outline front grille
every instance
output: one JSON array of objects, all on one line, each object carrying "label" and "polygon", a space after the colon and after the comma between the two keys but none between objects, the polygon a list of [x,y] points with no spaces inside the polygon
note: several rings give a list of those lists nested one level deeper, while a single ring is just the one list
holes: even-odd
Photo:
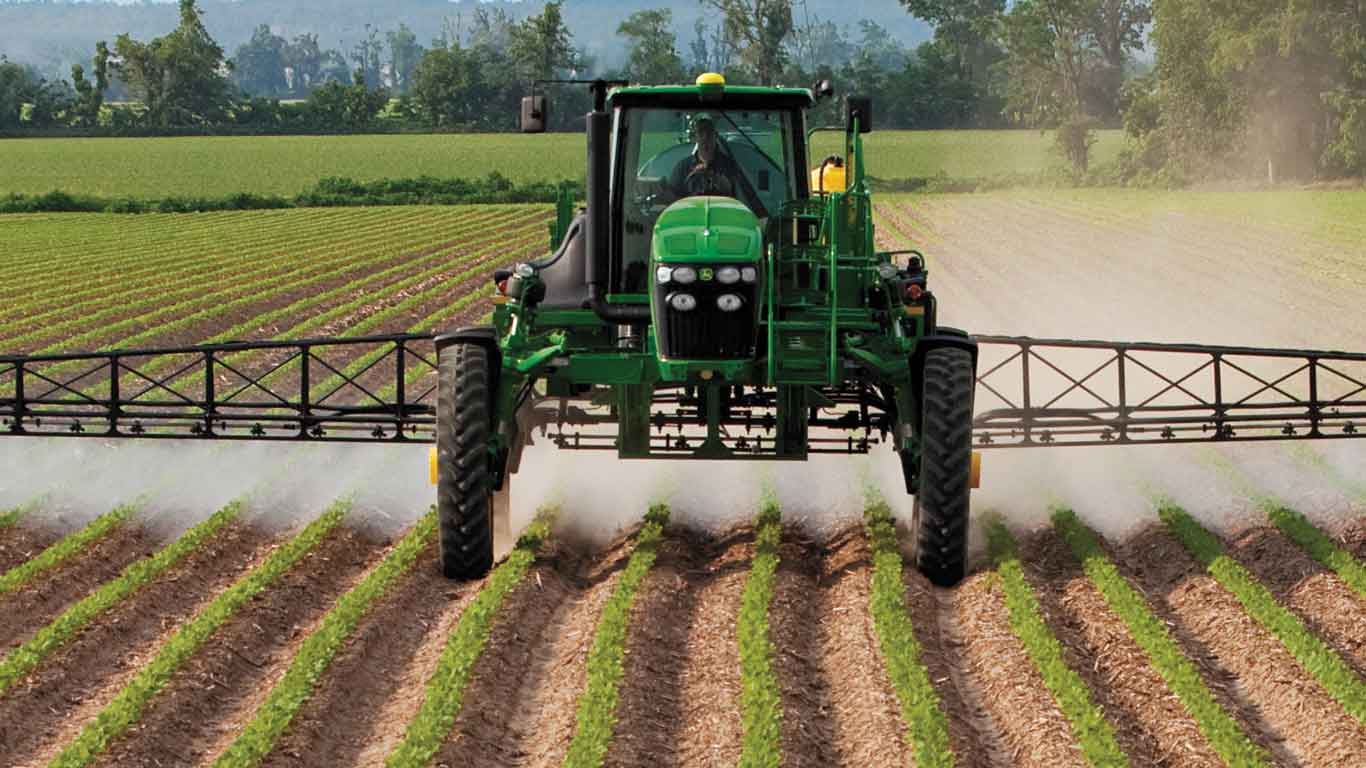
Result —
[{"label": "front grille", "polygon": [[[659,355],[665,359],[690,359],[707,360],[752,358],[755,352],[756,336],[757,288],[755,284],[740,283],[724,285],[717,282],[700,280],[686,286],[655,285],[656,305],[659,309],[656,332]],[[698,303],[696,308],[687,312],[676,311],[668,303],[668,297],[675,292],[685,292],[694,296]],[[736,312],[723,312],[716,305],[717,297],[731,292],[742,297],[745,305]]]}]

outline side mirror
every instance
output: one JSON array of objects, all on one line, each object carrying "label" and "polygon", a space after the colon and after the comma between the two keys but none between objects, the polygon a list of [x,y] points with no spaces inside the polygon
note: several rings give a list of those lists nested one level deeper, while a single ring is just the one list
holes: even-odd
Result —
[{"label": "side mirror", "polygon": [[829,79],[823,79],[816,82],[812,90],[817,101],[819,101],[830,98],[834,95],[834,87]]},{"label": "side mirror", "polygon": [[870,97],[850,95],[846,100],[846,132],[852,131],[856,117],[858,122],[859,133],[868,133],[872,131],[873,119],[872,101]]},{"label": "side mirror", "polygon": [[548,108],[547,98],[544,94],[523,97],[521,101],[520,130],[524,133],[540,133],[545,132],[548,119],[547,106]]}]

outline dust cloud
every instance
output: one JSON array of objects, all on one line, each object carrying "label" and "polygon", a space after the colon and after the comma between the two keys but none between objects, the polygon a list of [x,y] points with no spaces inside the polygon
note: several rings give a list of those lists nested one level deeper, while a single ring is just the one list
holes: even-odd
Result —
[{"label": "dust cloud", "polygon": [[347,523],[389,537],[407,528],[429,509],[435,499],[426,482],[426,447],[273,443],[241,441],[118,440],[51,438],[0,439],[0,456],[6,469],[0,476],[0,510],[39,501],[37,508],[26,517],[26,523],[66,532],[82,526],[119,505],[140,502],[137,520],[168,539],[177,535],[233,501],[244,500],[243,519],[271,530],[283,531],[306,523],[340,498],[350,495],[354,501]]}]

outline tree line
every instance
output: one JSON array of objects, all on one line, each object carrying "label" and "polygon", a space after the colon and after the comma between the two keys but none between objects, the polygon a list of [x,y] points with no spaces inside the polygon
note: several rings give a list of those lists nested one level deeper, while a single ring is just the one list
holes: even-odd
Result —
[{"label": "tree line", "polygon": [[[263,25],[229,57],[206,32],[195,0],[179,0],[180,24],[171,34],[143,43],[125,34],[96,46],[89,72],[76,65],[70,81],[45,81],[21,65],[0,60],[0,130],[72,130],[101,132],[416,130],[514,130],[519,99],[539,80],[603,77],[646,83],[687,82],[699,71],[722,71],[731,83],[803,84],[830,78],[842,92],[873,96],[881,128],[1023,128],[1054,129],[1060,152],[1077,178],[1095,178],[1088,153],[1097,127],[1123,127],[1131,138],[1120,164],[1102,171],[1112,180],[1175,184],[1209,176],[1265,174],[1274,180],[1366,173],[1366,5],[1356,0],[1252,0],[1232,6],[1225,0],[902,0],[904,10],[934,27],[933,39],[909,50],[878,24],[865,20],[848,27],[807,14],[802,0],[698,0],[709,12],[680,38],[668,8],[639,11],[620,21],[615,31],[627,54],[621,67],[600,67],[575,41],[557,0],[518,20],[498,8],[476,8],[468,20],[458,17],[424,47],[404,24],[386,31],[370,28],[349,52],[320,48],[316,34],[285,40]],[[589,106],[584,89],[550,84],[552,130],[572,130]],[[117,92],[134,101],[114,108],[104,100]],[[836,103],[814,119],[837,121]]]}]

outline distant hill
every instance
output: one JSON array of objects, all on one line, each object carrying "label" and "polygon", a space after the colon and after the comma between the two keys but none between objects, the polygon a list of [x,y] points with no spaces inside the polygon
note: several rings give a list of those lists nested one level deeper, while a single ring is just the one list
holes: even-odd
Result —
[{"label": "distant hill", "polygon": [[[440,36],[444,25],[467,25],[475,7],[501,7],[517,18],[540,11],[541,2],[417,0],[201,0],[207,27],[229,54],[249,38],[253,29],[261,23],[269,24],[275,33],[288,38],[304,33],[317,33],[322,46],[346,51],[363,38],[366,23],[383,32],[405,22],[423,45]],[[66,76],[72,62],[88,62],[97,40],[110,40],[123,31],[143,40],[169,32],[177,22],[174,2],[67,2],[59,0],[0,0],[0,55],[38,67],[44,74]],[[669,7],[673,10],[680,52],[686,55],[695,19],[714,15],[694,0],[565,0],[565,13],[576,44],[585,49],[602,66],[615,66],[624,59],[620,40],[614,33],[620,21],[636,10]],[[804,4],[794,0],[796,20],[800,23],[804,14],[848,27],[848,37],[857,42],[859,19],[876,21],[909,48],[929,39],[931,31],[925,24],[910,17],[896,0],[809,0]]]}]

